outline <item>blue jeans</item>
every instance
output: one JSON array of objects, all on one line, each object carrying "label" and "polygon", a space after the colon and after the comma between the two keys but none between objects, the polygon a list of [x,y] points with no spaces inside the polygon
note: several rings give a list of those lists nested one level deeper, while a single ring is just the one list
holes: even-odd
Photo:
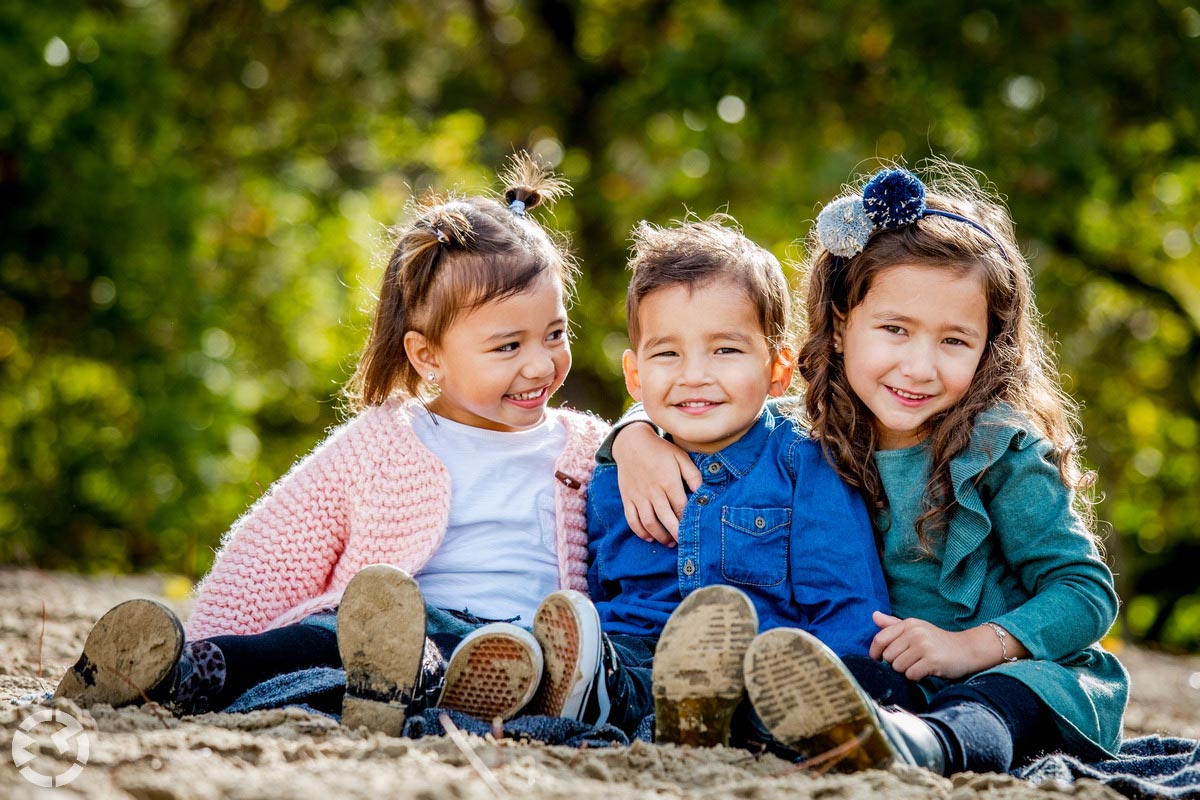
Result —
[{"label": "blue jeans", "polygon": [[[645,718],[655,711],[652,687],[653,663],[658,637],[614,634],[608,636],[620,667],[607,673],[607,685],[611,706],[608,723],[618,727],[628,735],[633,736]],[[765,749],[785,757],[793,754],[775,741],[760,720],[748,700],[744,698],[735,711],[731,726],[731,744],[757,750]]]},{"label": "blue jeans", "polygon": [[617,664],[606,672],[606,685],[611,705],[608,722],[632,736],[644,718],[655,711],[652,690],[652,666],[658,637],[649,637],[615,634],[608,637],[612,645]]}]

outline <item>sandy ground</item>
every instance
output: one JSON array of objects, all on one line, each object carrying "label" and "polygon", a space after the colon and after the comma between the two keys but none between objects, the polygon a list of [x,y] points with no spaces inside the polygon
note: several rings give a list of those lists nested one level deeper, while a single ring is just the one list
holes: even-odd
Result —
[{"label": "sandy ground", "polygon": [[[61,755],[50,734],[62,727],[51,720],[30,726],[30,714],[47,707],[13,704],[17,698],[51,689],[76,655],[94,619],[117,602],[139,596],[161,598],[184,616],[188,610],[178,582],[152,576],[97,578],[0,569],[0,797],[89,797],[164,800],[191,798],[415,798],[419,800],[537,797],[583,800],[619,798],[785,798],[1042,798],[1107,798],[1119,795],[1093,782],[1037,787],[1004,775],[960,775],[947,780],[907,766],[849,776],[815,775],[777,759],[723,748],[704,750],[637,744],[628,748],[578,750],[470,737],[408,740],[350,731],[326,719],[292,709],[239,715],[214,714],[178,720],[156,708],[79,711],[68,704],[59,708],[77,714],[87,732],[87,762],[71,782],[57,789],[40,788],[25,778],[64,774],[81,760],[81,736],[65,739]],[[1127,647],[1120,654],[1134,676],[1133,699],[1126,723],[1127,737],[1154,732],[1200,738],[1200,657],[1174,657]],[[23,723],[33,744],[18,736],[18,750],[38,755],[18,770],[12,747]]]}]

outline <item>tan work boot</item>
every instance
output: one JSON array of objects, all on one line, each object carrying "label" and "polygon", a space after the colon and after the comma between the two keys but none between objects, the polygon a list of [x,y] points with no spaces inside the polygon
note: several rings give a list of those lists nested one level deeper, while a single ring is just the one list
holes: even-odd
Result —
[{"label": "tan work boot", "polygon": [[743,663],[746,650],[758,630],[757,613],[750,599],[740,590],[723,584],[701,588],[687,596],[668,619],[656,649],[652,675],[656,720],[656,742],[698,746],[728,745],[733,714],[744,695]]},{"label": "tan work boot", "polygon": [[135,599],[117,605],[102,616],[89,632],[79,659],[61,679],[54,696],[67,698],[84,707],[105,703],[115,707],[135,704],[148,700],[166,703],[173,699],[173,684],[184,643],[183,627],[175,614],[163,604],[147,599]]},{"label": "tan work boot", "polygon": [[342,724],[348,727],[362,727],[394,736],[401,735],[409,704],[418,691],[425,645],[426,618],[424,601],[416,581],[404,571],[389,565],[377,564],[362,569],[349,582],[337,610],[337,629],[338,645],[346,675],[346,689],[342,709]]},{"label": "tan work boot", "polygon": [[745,654],[746,691],[761,721],[776,740],[806,758],[815,758],[849,744],[847,752],[837,758],[833,770],[846,772],[885,767],[893,763],[905,763],[924,767],[942,775],[946,759],[940,743],[927,723],[912,713],[893,707],[881,707],[862,690],[837,655],[811,634],[799,629],[779,628],[758,635]]}]

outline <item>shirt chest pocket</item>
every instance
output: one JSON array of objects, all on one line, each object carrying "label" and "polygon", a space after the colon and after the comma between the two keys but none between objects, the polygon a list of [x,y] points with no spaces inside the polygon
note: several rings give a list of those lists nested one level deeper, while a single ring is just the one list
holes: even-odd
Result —
[{"label": "shirt chest pocket", "polygon": [[788,576],[791,508],[757,508],[723,507],[721,522],[721,569],[723,578],[731,583],[756,586],[775,586],[785,581]]}]

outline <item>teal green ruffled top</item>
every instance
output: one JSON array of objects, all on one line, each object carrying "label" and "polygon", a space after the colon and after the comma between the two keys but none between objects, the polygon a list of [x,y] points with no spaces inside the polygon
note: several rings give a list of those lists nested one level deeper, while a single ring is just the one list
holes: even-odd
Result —
[{"label": "teal green ruffled top", "polygon": [[[914,523],[922,512],[921,499],[930,468],[931,452],[926,443],[902,450],[878,451],[875,456],[890,507],[879,523],[887,526],[883,536],[883,564],[895,616],[921,618],[950,631],[964,630],[992,620],[1004,627],[1028,649],[1033,657],[987,670],[1019,680],[1037,694],[1055,714],[1066,744],[1076,754],[1089,760],[1113,756],[1120,745],[1123,716],[1128,696],[1128,674],[1117,659],[1097,644],[1113,624],[1119,606],[1111,572],[1104,563],[1051,458],[1051,446],[1033,426],[1005,405],[980,414],[968,448],[949,465],[957,504],[933,559],[918,556]],[[927,695],[947,685],[942,679],[928,679],[921,684]]]}]

